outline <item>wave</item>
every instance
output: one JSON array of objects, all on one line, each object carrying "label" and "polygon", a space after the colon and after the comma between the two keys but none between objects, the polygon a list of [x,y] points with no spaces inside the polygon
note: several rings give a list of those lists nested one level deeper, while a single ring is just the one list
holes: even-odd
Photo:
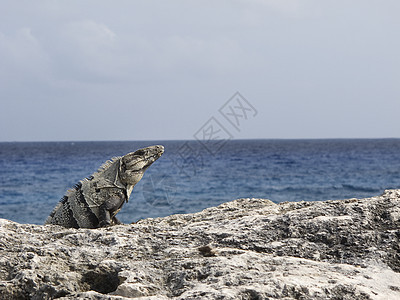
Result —
[{"label": "wave", "polygon": [[379,192],[383,190],[383,188],[379,187],[372,187],[360,186],[348,184],[342,184],[342,187],[348,190],[352,191],[361,192],[374,193]]}]

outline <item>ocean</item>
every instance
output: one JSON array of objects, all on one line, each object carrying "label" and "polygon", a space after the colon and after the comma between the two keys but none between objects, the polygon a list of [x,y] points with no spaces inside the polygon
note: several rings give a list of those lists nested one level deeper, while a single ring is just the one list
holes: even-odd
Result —
[{"label": "ocean", "polygon": [[400,139],[333,139],[329,140],[233,140],[211,141],[204,143],[197,141],[86,142],[0,142],[0,217],[21,223],[43,224],[49,214],[68,189],[82,179],[92,174],[108,159],[125,154],[146,146],[161,144],[165,146],[165,154],[147,170],[142,180],[136,185],[130,199],[117,216],[123,223],[130,223],[144,218],[159,217],[179,213],[191,213],[239,198],[266,198],[278,203],[284,201],[308,201],[368,197],[381,194],[385,189],[400,188]]}]

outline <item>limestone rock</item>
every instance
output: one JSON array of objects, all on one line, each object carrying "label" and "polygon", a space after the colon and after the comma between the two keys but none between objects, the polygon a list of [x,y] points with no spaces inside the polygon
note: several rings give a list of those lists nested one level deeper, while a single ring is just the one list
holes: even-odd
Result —
[{"label": "limestone rock", "polygon": [[262,199],[240,199],[193,214],[168,216],[163,218],[141,220],[135,224],[98,229],[68,229],[57,226],[44,226],[20,224],[0,219],[0,299],[148,299],[396,299],[400,299],[400,190],[388,190],[381,196],[364,199],[312,202],[287,202],[278,204]]}]

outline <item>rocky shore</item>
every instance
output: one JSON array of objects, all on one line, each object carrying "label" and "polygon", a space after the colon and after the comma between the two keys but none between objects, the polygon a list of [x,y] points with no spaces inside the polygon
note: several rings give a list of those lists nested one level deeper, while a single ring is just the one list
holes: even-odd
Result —
[{"label": "rocky shore", "polygon": [[240,199],[193,214],[168,216],[163,218],[141,220],[135,224],[117,226],[101,229],[67,229],[57,226],[44,226],[20,224],[0,218],[0,299],[156,299],[400,299],[400,190],[387,190],[383,195],[372,198],[314,202],[288,202],[277,204],[265,199]]}]

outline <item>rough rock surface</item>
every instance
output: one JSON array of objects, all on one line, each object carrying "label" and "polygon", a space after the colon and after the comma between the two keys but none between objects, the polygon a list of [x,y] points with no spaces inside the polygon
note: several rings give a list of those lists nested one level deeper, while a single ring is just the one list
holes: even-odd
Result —
[{"label": "rough rock surface", "polygon": [[0,219],[0,299],[77,299],[237,299],[400,299],[400,190],[387,190],[382,196],[364,199],[316,202],[289,202],[278,204],[262,199],[239,199],[198,213],[143,220],[135,224],[98,229],[67,229],[57,226],[23,225]]}]

